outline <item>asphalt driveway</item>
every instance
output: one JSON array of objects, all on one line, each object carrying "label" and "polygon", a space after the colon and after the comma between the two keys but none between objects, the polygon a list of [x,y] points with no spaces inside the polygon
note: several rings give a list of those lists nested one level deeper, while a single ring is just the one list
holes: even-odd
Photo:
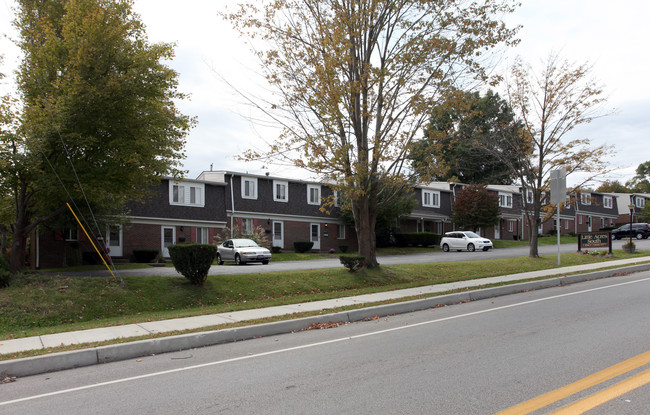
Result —
[{"label": "asphalt driveway", "polygon": [[[527,256],[529,251],[528,247],[518,247],[472,252],[450,252],[446,253],[439,251],[434,252],[405,255],[382,256],[378,258],[379,263],[387,265],[462,261]],[[334,254],[332,258],[304,261],[290,261],[276,262],[272,261],[267,265],[256,263],[239,266],[232,263],[227,263],[223,265],[213,265],[210,270],[209,275],[226,275],[256,273],[277,272],[299,270],[334,268],[342,267],[338,258]],[[182,276],[172,267],[153,267],[149,268],[118,271],[123,276]],[[81,276],[111,276],[107,271],[86,271],[82,272],[59,273],[60,275]],[[557,254],[557,245],[545,245],[539,247],[540,254]],[[650,239],[635,241],[638,250],[650,251]],[[576,244],[565,244],[560,247],[562,253],[574,252],[578,249]],[[627,240],[613,241],[613,249],[620,249]]]}]

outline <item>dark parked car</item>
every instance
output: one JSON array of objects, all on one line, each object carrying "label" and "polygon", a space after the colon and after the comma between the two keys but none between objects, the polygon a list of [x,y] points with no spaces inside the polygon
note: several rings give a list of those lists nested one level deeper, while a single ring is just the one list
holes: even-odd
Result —
[{"label": "dark parked car", "polygon": [[650,235],[650,224],[646,223],[632,223],[632,231],[630,234],[630,225],[628,224],[622,226],[616,229],[611,231],[613,239],[620,239],[624,237],[629,237],[631,233],[631,235],[638,239],[647,239]]}]

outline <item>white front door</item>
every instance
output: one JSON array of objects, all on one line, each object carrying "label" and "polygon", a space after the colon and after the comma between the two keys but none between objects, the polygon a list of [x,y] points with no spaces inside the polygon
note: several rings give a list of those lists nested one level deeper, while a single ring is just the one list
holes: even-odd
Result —
[{"label": "white front door", "polygon": [[320,224],[312,224],[314,223],[310,224],[310,241],[314,243],[312,249],[316,250],[320,250]]},{"label": "white front door", "polygon": [[123,257],[123,243],[122,239],[123,235],[122,226],[120,225],[114,225],[112,226],[108,226],[106,234],[106,244],[110,250],[109,254],[112,257]]},{"label": "white front door", "polygon": [[170,257],[168,247],[174,244],[176,238],[175,235],[175,227],[169,227],[163,226],[161,233],[161,242],[162,242],[161,246],[162,256],[166,258]]},{"label": "white front door", "polygon": [[273,224],[273,232],[272,230],[273,237],[272,246],[283,248],[284,248],[284,239],[283,222],[281,221],[274,221]]},{"label": "white front door", "polygon": [[494,239],[500,239],[500,223],[496,225],[495,224],[494,231]]},{"label": "white front door", "polygon": [[592,217],[590,216],[587,217],[588,232],[592,232]]}]

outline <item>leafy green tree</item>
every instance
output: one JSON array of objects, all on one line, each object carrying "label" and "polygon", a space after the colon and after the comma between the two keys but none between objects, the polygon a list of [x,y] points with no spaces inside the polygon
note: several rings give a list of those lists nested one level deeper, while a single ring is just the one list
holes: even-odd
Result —
[{"label": "leafy green tree", "polygon": [[427,118],[427,111],[439,103],[455,84],[468,79],[487,79],[484,67],[486,53],[496,45],[509,42],[516,33],[501,21],[502,16],[513,11],[519,2],[511,0],[452,1],[372,0],[279,0],[270,2],[243,4],[226,16],[252,45],[260,61],[263,72],[274,93],[263,97],[238,90],[265,115],[283,127],[283,131],[266,152],[250,151],[243,156],[247,159],[282,160],[315,173],[349,198],[359,245],[359,255],[365,257],[365,268],[377,268],[375,227],[381,203],[392,204],[393,199],[379,197],[383,182],[405,187],[412,182],[406,160]]},{"label": "leafy green tree", "polygon": [[607,180],[601,184],[595,191],[601,193],[631,193],[631,189],[620,183],[619,181],[615,180],[613,181]]},{"label": "leafy green tree", "polygon": [[180,161],[184,156],[185,137],[195,121],[177,110],[173,100],[186,98],[177,89],[178,74],[163,63],[174,56],[171,44],[150,44],[138,15],[133,13],[131,0],[19,0],[15,25],[19,32],[18,45],[24,55],[18,73],[18,86],[22,108],[19,127],[2,156],[12,167],[1,180],[10,191],[14,208],[11,268],[18,269],[24,265],[26,236],[40,224],[55,217],[66,209],[65,202],[72,201],[85,217],[119,215],[127,201],[143,197],[142,189],[154,183],[162,175],[181,176]]},{"label": "leafy green tree", "polygon": [[634,192],[641,193],[650,193],[650,161],[649,161],[639,164],[636,170],[636,175],[629,181],[625,184]]},{"label": "leafy green tree", "polygon": [[499,220],[500,211],[498,199],[497,195],[489,192],[483,184],[471,184],[460,191],[456,196],[452,205],[452,222],[460,229],[471,230],[475,231],[479,228],[493,226],[497,224]]},{"label": "leafy green tree", "polygon": [[416,145],[412,154],[413,164],[418,171],[429,164],[438,168],[429,168],[436,180],[447,181],[456,181],[465,183],[502,184],[513,184],[513,168],[484,147],[488,145],[503,149],[502,140],[516,140],[520,126],[515,120],[513,112],[506,101],[490,89],[483,97],[477,92],[458,92],[441,105],[433,107],[428,124],[424,131],[425,139]]}]

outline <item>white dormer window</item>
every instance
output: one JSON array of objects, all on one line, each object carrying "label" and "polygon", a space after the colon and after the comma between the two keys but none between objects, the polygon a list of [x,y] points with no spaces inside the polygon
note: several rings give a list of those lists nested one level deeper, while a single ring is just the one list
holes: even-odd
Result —
[{"label": "white dormer window", "polygon": [[610,196],[603,196],[603,205],[605,208],[612,209],[613,207],[613,198]]},{"label": "white dormer window", "polygon": [[581,193],[581,204],[586,205],[591,205],[591,194],[589,193]]},{"label": "white dormer window", "polygon": [[205,185],[202,183],[178,182],[169,181],[169,201],[170,205],[204,207],[205,201]]},{"label": "white dormer window", "polygon": [[566,195],[564,204],[565,208],[570,208],[571,206],[571,197],[570,195]]},{"label": "white dormer window", "polygon": [[242,177],[241,182],[242,188],[241,192],[242,198],[247,199],[257,199],[257,178]]},{"label": "white dormer window", "polygon": [[311,205],[320,205],[321,201],[321,186],[319,185],[307,185],[307,203]]},{"label": "white dormer window", "polygon": [[273,193],[274,201],[283,202],[288,202],[288,182],[284,181],[280,181],[274,180],[273,183],[274,195]]},{"label": "white dormer window", "polygon": [[502,207],[508,208],[512,208],[513,200],[512,194],[510,193],[499,192],[499,206]]},{"label": "white dormer window", "polygon": [[422,206],[427,207],[436,207],[436,208],[440,206],[440,192],[428,190],[423,190],[422,193]]},{"label": "white dormer window", "polygon": [[532,204],[533,202],[534,194],[533,190],[529,189],[526,189],[526,200],[527,204]]},{"label": "white dormer window", "polygon": [[643,209],[645,206],[645,198],[640,196],[636,196],[635,199],[635,204],[637,208]]}]

